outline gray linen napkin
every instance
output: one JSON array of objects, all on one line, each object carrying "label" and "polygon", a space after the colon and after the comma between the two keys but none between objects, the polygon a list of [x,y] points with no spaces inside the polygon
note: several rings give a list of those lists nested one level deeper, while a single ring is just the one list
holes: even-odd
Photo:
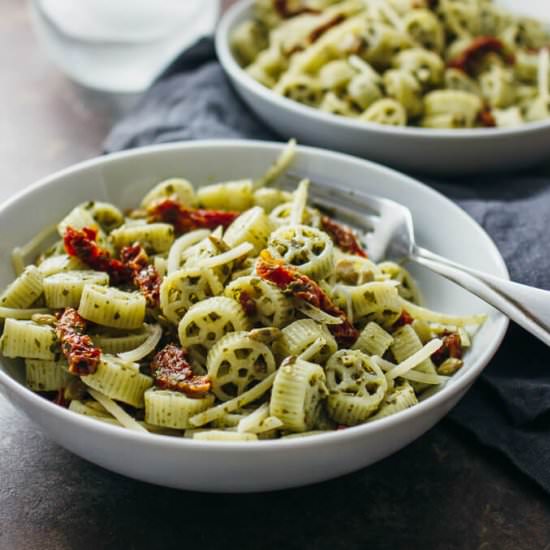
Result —
[{"label": "gray linen napkin", "polygon": [[[450,415],[450,419],[475,436],[479,442],[502,452],[522,471],[550,493],[550,353],[544,345],[517,326],[512,326],[500,350],[479,380]],[[216,59],[212,40],[203,40],[181,55],[148,92],[132,112],[113,128],[105,143],[105,152],[111,152],[155,143],[210,138],[233,138],[278,139],[276,135],[262,124],[248,109],[233,91]],[[550,210],[550,178],[525,174],[512,177],[496,176],[446,182],[429,180],[431,185],[460,205],[485,228],[495,241],[506,262],[513,280],[550,290],[550,248],[549,244]]]}]

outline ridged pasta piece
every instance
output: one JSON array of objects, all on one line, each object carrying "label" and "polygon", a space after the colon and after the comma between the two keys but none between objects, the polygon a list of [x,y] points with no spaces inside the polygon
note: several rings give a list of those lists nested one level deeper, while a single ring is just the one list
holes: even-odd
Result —
[{"label": "ridged pasta piece", "polygon": [[267,346],[251,337],[248,332],[236,332],[225,335],[209,350],[207,358],[207,365],[208,375],[212,383],[212,390],[218,399],[225,401],[229,400],[243,393],[275,371],[276,366],[273,354]]},{"label": "ridged pasta piece", "polygon": [[[286,202],[279,205],[272,210],[269,216],[269,219],[271,226],[277,228],[283,226],[288,226],[290,223],[290,218],[293,206],[293,202]],[[306,206],[303,213],[303,217],[301,223],[308,226],[319,228],[321,224],[321,216],[318,210]]]},{"label": "ridged pasta piece", "polygon": [[246,66],[253,62],[259,51],[264,49],[267,45],[267,41],[263,33],[263,27],[259,21],[251,20],[247,20],[237,26],[231,37],[231,47],[237,59],[242,66]]},{"label": "ridged pasta piece", "polygon": [[359,119],[367,122],[371,122],[384,125],[397,126],[405,126],[407,123],[407,116],[405,108],[396,100],[389,98],[383,98],[374,102],[360,115]]},{"label": "ridged pasta piece", "polygon": [[436,16],[430,11],[426,9],[414,9],[407,12],[403,19],[403,30],[416,42],[426,49],[438,52],[443,50],[445,42],[445,35],[443,27]]},{"label": "ridged pasta piece", "polygon": [[516,100],[515,88],[516,84],[512,71],[508,69],[494,65],[491,69],[483,73],[479,78],[482,94],[489,105],[494,108],[503,109],[511,106]]},{"label": "ridged pasta piece", "polygon": [[110,203],[98,201],[90,201],[81,205],[83,209],[89,212],[93,218],[101,227],[104,231],[108,233],[124,223],[124,216],[120,210],[112,204]]},{"label": "ridged pasta piece", "polygon": [[468,92],[456,90],[436,90],[427,94],[424,98],[424,109],[426,118],[441,116],[452,116],[456,121],[457,127],[473,127],[483,106],[482,101],[478,96]]},{"label": "ridged pasta piece", "polygon": [[34,391],[55,391],[65,386],[70,377],[66,369],[66,363],[63,361],[32,359],[25,359],[25,373],[26,383],[29,388]]},{"label": "ridged pasta piece", "polygon": [[463,91],[477,95],[481,95],[481,91],[478,83],[472,78],[468,76],[465,72],[455,68],[449,68],[445,70],[444,79],[445,88],[453,90]]},{"label": "ridged pasta piece", "polygon": [[56,309],[70,307],[77,308],[80,302],[81,296],[85,286],[91,284],[106,286],[109,284],[109,277],[107,273],[90,270],[84,271],[70,271],[62,272],[46,277],[43,281],[44,295],[46,303],[49,308]]},{"label": "ridged pasta piece", "polygon": [[292,199],[290,193],[274,188],[261,188],[254,192],[253,197],[254,205],[263,208],[265,212],[269,214],[274,208]]},{"label": "ridged pasta piece", "polygon": [[87,266],[75,257],[72,257],[65,254],[59,255],[58,254],[45,258],[38,264],[38,268],[44,277],[47,277],[54,274],[66,271],[81,270],[85,270]]},{"label": "ridged pasta piece", "polygon": [[255,401],[260,398],[272,387],[276,372],[274,372],[249,390],[245,392],[241,395],[235,398],[220,404],[194,416],[190,419],[190,423],[194,426],[201,426],[218,419],[229,413],[231,413]]},{"label": "ridged pasta piece", "polygon": [[355,318],[376,322],[384,327],[391,327],[400,316],[402,311],[402,307],[397,289],[395,285],[388,282],[375,282],[353,287],[347,287],[345,290],[351,297]]},{"label": "ridged pasta piece", "polygon": [[373,76],[364,72],[357,74],[352,78],[347,86],[347,91],[350,98],[360,109],[366,110],[376,101],[382,98],[382,91],[380,86],[381,82],[379,75]]},{"label": "ridged pasta piece", "polygon": [[141,207],[146,208],[156,201],[169,198],[175,198],[183,204],[189,206],[194,203],[194,192],[192,184],[187,180],[180,178],[171,178],[160,182],[149,191],[141,201]]},{"label": "ridged pasta piece", "polygon": [[381,262],[377,267],[382,274],[392,280],[396,281],[400,284],[397,288],[399,295],[403,298],[407,300],[418,304],[422,303],[422,297],[417,285],[410,273],[402,266],[394,262]]},{"label": "ridged pasta piece", "polygon": [[200,187],[197,191],[196,197],[198,205],[203,208],[239,211],[244,211],[252,207],[253,203],[253,182],[248,178],[243,180],[219,183]]},{"label": "ridged pasta piece", "polygon": [[293,310],[292,303],[288,297],[277,287],[257,277],[251,276],[244,276],[234,280],[225,288],[224,295],[239,302],[245,297],[252,300],[254,305],[255,311],[252,313],[247,313],[253,322],[259,322],[262,326],[276,327],[280,328],[288,324],[293,316]]},{"label": "ridged pasta piece", "polygon": [[327,407],[330,417],[337,422],[346,425],[354,425],[362,423],[377,410],[384,397],[388,387],[387,380],[379,366],[366,355],[358,350],[338,350],[328,361],[325,369],[327,380],[327,386],[330,393],[327,400]]},{"label": "ridged pasta piece", "polygon": [[406,111],[409,117],[417,117],[423,112],[422,88],[414,76],[406,70],[400,69],[393,69],[385,72],[383,78],[384,85],[387,95],[400,103]]},{"label": "ridged pasta piece", "polygon": [[[401,363],[423,348],[423,344],[414,329],[409,325],[405,325],[393,333],[394,340],[390,347],[392,353],[398,363]],[[415,367],[416,370],[429,374],[437,374],[435,367],[432,361],[428,358]],[[421,391],[425,386],[413,383],[413,386],[416,391]]]},{"label": "ridged pasta piece", "polygon": [[160,289],[160,306],[163,313],[167,319],[174,323],[178,323],[185,314],[193,305],[223,292],[223,286],[215,273],[212,269],[195,267],[197,268],[186,268],[172,273],[165,278],[162,283]]},{"label": "ridged pasta piece", "polygon": [[89,387],[98,391],[110,398],[128,404],[137,408],[144,408],[144,392],[152,386],[153,382],[152,378],[141,373],[136,364],[124,361],[114,356],[108,355],[103,355],[96,371],[92,374],[81,376],[81,380]]},{"label": "ridged pasta piece", "polygon": [[197,346],[203,349],[208,350],[225,335],[232,332],[247,330],[249,327],[249,323],[240,304],[234,300],[226,297],[214,297],[202,301],[192,306],[186,313],[179,323],[178,330],[179,340],[183,347]]},{"label": "ridged pasta piece", "polygon": [[355,71],[347,60],[339,59],[328,62],[324,65],[319,72],[319,79],[321,86],[325,89],[336,90],[338,91],[345,87],[355,74]]},{"label": "ridged pasta piece", "polygon": [[110,331],[92,332],[89,334],[94,344],[107,354],[116,354],[126,352],[136,348],[145,342],[149,334],[145,328],[141,328],[133,332],[123,331]]},{"label": "ridged pasta piece", "polygon": [[26,308],[32,305],[40,296],[43,290],[43,275],[36,266],[30,265],[7,287],[0,297],[0,306],[12,308]]},{"label": "ridged pasta piece", "polygon": [[431,87],[441,85],[443,78],[445,65],[441,57],[434,52],[421,48],[411,48],[398,53],[393,60],[394,67],[402,69],[409,72],[424,86]]},{"label": "ridged pasta piece", "polygon": [[186,259],[183,255],[186,250],[207,238],[211,232],[207,229],[197,229],[199,230],[192,231],[183,235],[176,240],[170,248],[167,261],[167,273],[171,274],[177,270],[181,269]]},{"label": "ridged pasta piece", "polygon": [[249,209],[235,219],[225,232],[223,239],[230,247],[234,247],[239,244],[246,242],[253,244],[254,248],[254,253],[257,254],[266,246],[267,240],[271,230],[267,216],[262,208],[257,206]]},{"label": "ridged pasta piece", "polygon": [[143,246],[147,252],[154,253],[160,253],[167,252],[170,248],[174,240],[174,229],[172,225],[164,223],[149,223],[145,224],[139,223],[132,223],[118,228],[111,232],[110,237],[117,248],[131,245],[137,242]]},{"label": "ridged pasta piece", "polygon": [[153,425],[177,429],[186,429],[192,427],[189,422],[189,418],[211,407],[214,402],[214,395],[208,394],[202,397],[192,398],[182,393],[168,390],[163,390],[153,387],[146,391],[144,395],[145,409],[145,418],[146,422]]},{"label": "ridged pasta piece", "polygon": [[324,339],[325,343],[317,354],[310,358],[310,361],[317,363],[322,364],[337,350],[337,343],[332,335],[325,326],[321,325],[310,319],[301,319],[294,322],[282,329],[281,339],[274,344],[274,351],[282,357],[291,356],[297,356],[301,354],[319,338]]},{"label": "ridged pasta piece", "polygon": [[334,266],[333,243],[329,236],[324,232],[309,226],[299,224],[280,227],[270,235],[268,249],[274,258],[284,259],[286,263],[295,267],[301,272],[313,278],[320,280],[327,276]]},{"label": "ridged pasta piece", "polygon": [[47,308],[34,308],[28,309],[10,308],[0,307],[0,319],[4,319],[9,318],[27,320],[32,319],[36,315],[42,315],[49,314],[50,310]]},{"label": "ridged pasta piece", "polygon": [[0,340],[0,349],[5,357],[21,357],[25,358],[53,360],[58,352],[57,343],[54,329],[51,326],[38,324],[32,321],[10,319],[6,319],[2,336]]},{"label": "ridged pasta piece", "polygon": [[409,383],[404,381],[400,384],[395,386],[390,392],[388,392],[381,404],[379,409],[376,414],[372,415],[367,421],[370,422],[381,418],[386,417],[416,405],[418,402],[414,389]]},{"label": "ridged pasta piece", "polygon": [[255,441],[259,438],[256,434],[248,433],[241,433],[232,431],[216,430],[207,430],[194,433],[193,439],[197,440],[206,441],[229,442],[241,441]]},{"label": "ridged pasta piece", "polygon": [[370,321],[361,332],[353,347],[353,348],[361,351],[369,355],[376,355],[382,357],[389,348],[393,341],[393,337],[376,323]]},{"label": "ridged pasta piece", "polygon": [[327,395],[325,373],[319,365],[311,363],[292,357],[285,361],[277,371],[273,386],[270,404],[270,415],[274,416],[281,420],[283,424],[282,429],[298,432],[304,432],[313,428],[319,415],[323,400]]},{"label": "ridged pasta piece", "polygon": [[136,292],[125,292],[113,287],[105,287],[97,285],[86,285],[82,293],[79,309],[79,314],[86,319],[103,326],[124,329],[134,329],[138,328],[143,324],[146,308],[146,302],[144,296]]}]

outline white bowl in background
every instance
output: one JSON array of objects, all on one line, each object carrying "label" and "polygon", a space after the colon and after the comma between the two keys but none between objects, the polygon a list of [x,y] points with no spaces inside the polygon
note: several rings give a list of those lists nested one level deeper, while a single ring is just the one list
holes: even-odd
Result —
[{"label": "white bowl in background", "polygon": [[218,27],[216,35],[216,49],[219,60],[238,93],[257,115],[285,139],[296,137],[299,142],[341,151],[356,155],[397,168],[408,171],[449,176],[517,170],[537,164],[548,158],[550,151],[550,120],[524,124],[516,128],[485,128],[446,130],[387,126],[364,122],[324,112],[278,95],[255,80],[240,67],[230,50],[230,38],[233,31],[240,23],[251,17],[253,0],[241,0],[225,13]]},{"label": "white bowl in background", "polygon": [[[506,331],[507,319],[476,298],[445,280],[424,270],[413,270],[429,306],[452,313],[487,313],[490,317],[474,339],[472,348],[465,357],[465,365],[447,385],[413,408],[369,424],[308,438],[247,443],[199,441],[133,432],[79,415],[51,403],[24,387],[24,370],[21,360],[0,359],[0,390],[56,442],[83,458],[126,476],[170,487],[215,492],[245,492],[280,489],[308,484],[339,476],[366,466],[391,454],[414,440],[436,423],[458,402],[494,354]],[[59,172],[35,184],[0,207],[0,257],[5,259],[0,265],[0,289],[14,278],[8,259],[12,248],[28,241],[41,229],[57,222],[76,204],[89,200],[107,200],[123,208],[136,206],[141,196],[158,181],[174,176],[184,176],[197,185],[223,180],[233,180],[261,175],[282,150],[283,144],[228,140],[160,145],[97,158]],[[488,235],[462,210],[437,192],[395,171],[346,155],[300,146],[293,170],[305,174],[320,174],[340,188],[359,189],[400,201],[411,209],[416,227],[419,244],[458,261],[501,277],[508,277],[502,258]]]}]

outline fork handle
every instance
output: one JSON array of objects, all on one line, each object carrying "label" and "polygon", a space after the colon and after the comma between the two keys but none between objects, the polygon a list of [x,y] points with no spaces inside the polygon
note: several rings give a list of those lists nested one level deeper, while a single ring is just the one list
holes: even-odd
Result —
[{"label": "fork handle", "polygon": [[550,321],[550,292],[508,281],[466,267],[418,247],[410,259],[445,277],[474,294],[500,311],[550,347],[550,332],[548,328]]}]

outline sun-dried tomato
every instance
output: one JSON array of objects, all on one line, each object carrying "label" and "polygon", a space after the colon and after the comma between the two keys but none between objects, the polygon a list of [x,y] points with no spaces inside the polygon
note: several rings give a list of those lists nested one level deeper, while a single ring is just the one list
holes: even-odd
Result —
[{"label": "sun-dried tomato", "polygon": [[148,209],[148,215],[154,221],[159,221],[173,225],[175,230],[179,234],[200,228],[214,229],[221,225],[225,228],[231,224],[240,214],[241,212],[190,208],[173,199],[163,199],[152,204]]},{"label": "sun-dried tomato", "polygon": [[211,387],[211,382],[208,376],[199,376],[194,374],[190,364],[186,361],[187,351],[173,344],[169,344],[155,355],[150,365],[151,373],[154,379],[155,385],[160,388],[184,393],[192,396],[196,396],[207,393]]},{"label": "sun-dried tomato", "polygon": [[448,62],[448,67],[458,69],[469,74],[473,71],[475,63],[481,56],[491,52],[499,53],[507,63],[511,64],[515,63],[515,57],[510,53],[506,52],[504,43],[498,38],[491,36],[481,36],[476,38],[456,57]]},{"label": "sun-dried tomato", "polygon": [[497,124],[495,118],[490,109],[486,109],[482,110],[479,114],[479,121],[483,127],[496,127]]},{"label": "sun-dried tomato", "polygon": [[253,298],[246,291],[242,291],[239,295],[239,302],[244,311],[247,316],[252,316],[256,314],[257,310],[256,304]]},{"label": "sun-dried tomato", "polygon": [[394,324],[392,327],[396,329],[405,325],[409,325],[413,323],[414,319],[406,310],[403,310],[400,316]]},{"label": "sun-dried tomato", "polygon": [[101,349],[95,346],[89,336],[85,334],[87,326],[87,321],[73,308],[66,308],[59,317],[56,323],[56,334],[62,351],[68,362],[68,369],[71,374],[80,375],[84,375],[93,374],[97,369],[100,359],[101,353]]},{"label": "sun-dried tomato", "polygon": [[103,249],[96,243],[97,231],[95,228],[85,227],[79,230],[69,226],[66,229],[64,235],[64,246],[67,254],[78,258],[92,269],[108,273],[112,284],[117,284],[128,282],[132,279],[133,273],[131,269],[119,260],[112,258],[109,252]]},{"label": "sun-dried tomato", "polygon": [[285,19],[308,13],[311,14],[319,14],[320,12],[312,8],[308,8],[307,6],[299,7],[295,9],[291,9],[288,5],[288,0],[273,0],[273,6],[280,16]]},{"label": "sun-dried tomato", "polygon": [[369,257],[367,253],[361,246],[355,233],[349,228],[338,223],[328,216],[322,216],[321,221],[323,230],[329,234],[336,245],[340,247],[343,251],[366,258]]},{"label": "sun-dried tomato", "polygon": [[159,305],[160,299],[160,287],[162,279],[155,267],[149,263],[149,259],[143,247],[136,243],[135,245],[124,247],[121,251],[121,261],[130,268],[133,274],[132,279],[133,284],[137,287],[146,299],[147,303],[150,307],[155,307]]},{"label": "sun-dried tomato", "polygon": [[346,19],[343,14],[337,14],[325,23],[314,29],[310,33],[308,37],[309,42],[313,43],[317,40],[326,32]]},{"label": "sun-dried tomato", "polygon": [[340,309],[320,287],[316,282],[282,261],[273,258],[265,249],[261,254],[256,269],[258,276],[274,284],[286,292],[297,298],[305,301],[329,314],[342,319],[342,323],[328,327],[340,345],[350,346],[358,339],[358,332],[349,321],[344,311]]},{"label": "sun-dried tomato", "polygon": [[438,366],[442,364],[447,358],[454,358],[461,359],[463,354],[462,346],[460,336],[458,333],[452,333],[444,336],[442,345],[431,357],[432,361]]}]

